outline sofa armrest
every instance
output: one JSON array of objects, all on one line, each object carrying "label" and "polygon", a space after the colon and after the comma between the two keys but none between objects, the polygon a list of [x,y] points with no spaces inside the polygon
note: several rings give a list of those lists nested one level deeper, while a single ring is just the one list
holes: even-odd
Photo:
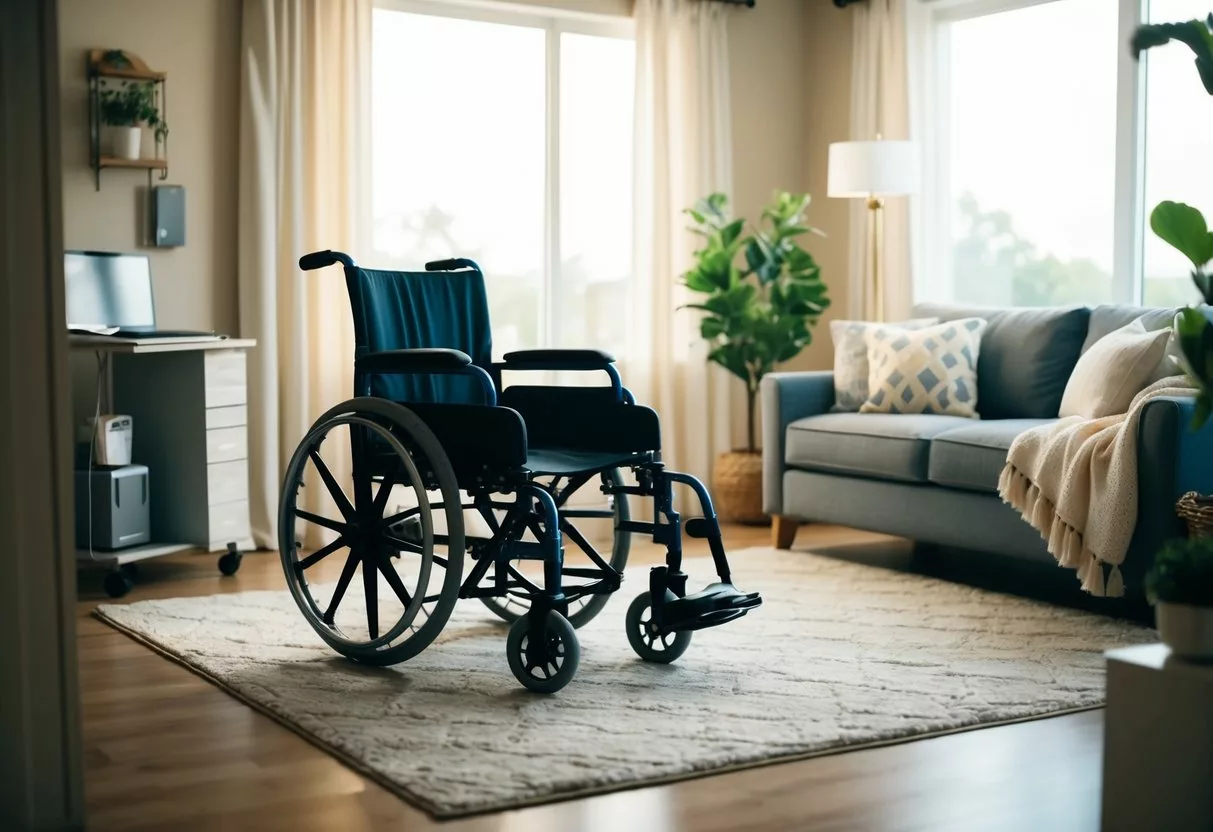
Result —
[{"label": "sofa armrest", "polygon": [[1213,421],[1208,422],[1199,430],[1193,430],[1192,421],[1195,410],[1195,397],[1164,396],[1146,402],[1140,417],[1137,436],[1138,516],[1130,554],[1125,563],[1125,585],[1137,590],[1157,551],[1168,539],[1186,536],[1185,525],[1175,512],[1175,502],[1188,490],[1213,495]]},{"label": "sofa armrest", "polygon": [[769,514],[781,514],[783,509],[782,483],[785,466],[785,443],[788,423],[798,419],[828,412],[834,403],[834,373],[829,371],[811,372],[781,372],[765,375],[761,384],[763,469],[763,497],[764,511]]}]

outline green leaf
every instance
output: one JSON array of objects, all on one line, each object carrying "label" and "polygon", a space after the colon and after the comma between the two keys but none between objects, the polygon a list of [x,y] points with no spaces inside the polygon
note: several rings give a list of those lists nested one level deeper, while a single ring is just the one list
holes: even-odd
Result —
[{"label": "green leaf", "polygon": [[1196,398],[1194,413],[1191,426],[1192,430],[1200,430],[1208,420],[1213,410],[1213,397],[1207,389],[1201,389]]},{"label": "green leaf", "polygon": [[1156,206],[1150,215],[1150,226],[1156,235],[1185,255],[1198,270],[1213,258],[1213,235],[1210,235],[1206,222],[1200,211],[1183,203],[1164,201]]}]

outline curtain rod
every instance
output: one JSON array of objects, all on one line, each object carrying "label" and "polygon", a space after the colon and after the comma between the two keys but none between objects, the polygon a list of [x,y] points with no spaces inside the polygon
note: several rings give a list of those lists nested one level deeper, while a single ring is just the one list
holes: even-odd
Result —
[{"label": "curtain rod", "polygon": [[757,0],[708,0],[711,2],[720,2],[729,5],[735,5],[744,6],[748,8],[754,8]]}]

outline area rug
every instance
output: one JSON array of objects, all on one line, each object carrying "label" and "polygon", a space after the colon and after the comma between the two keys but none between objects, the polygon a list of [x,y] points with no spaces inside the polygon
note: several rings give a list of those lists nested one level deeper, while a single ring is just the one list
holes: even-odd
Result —
[{"label": "area rug", "polygon": [[[580,634],[583,652],[579,674],[565,690],[547,698],[521,690],[506,666],[504,629],[477,601],[461,601],[440,640],[406,664],[386,669],[361,668],[338,657],[313,634],[284,589],[100,606],[98,616],[189,667],[440,819],[462,816],[1097,707],[1104,703],[1103,649],[1152,641],[1154,632],[1130,623],[909,574],[805,553],[752,548],[732,554],[737,585],[764,593],[765,606],[737,622],[695,634],[689,651],[673,666],[644,664],[630,651],[622,626],[627,602],[643,585],[644,567],[633,568],[621,593]],[[711,578],[710,560],[686,562],[694,580]]]}]

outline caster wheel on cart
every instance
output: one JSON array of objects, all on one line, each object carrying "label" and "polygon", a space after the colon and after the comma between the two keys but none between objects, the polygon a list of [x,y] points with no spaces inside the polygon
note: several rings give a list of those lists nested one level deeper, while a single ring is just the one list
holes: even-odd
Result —
[{"label": "caster wheel on cart", "polygon": [[219,558],[218,565],[220,572],[225,576],[232,576],[239,570],[242,560],[242,553],[231,544],[226,553]]},{"label": "caster wheel on cart", "polygon": [[558,612],[552,611],[547,613],[544,630],[546,638],[546,649],[539,650],[537,645],[531,645],[529,616],[520,617],[511,627],[508,634],[506,648],[510,669],[521,684],[529,690],[538,693],[555,693],[568,684],[576,673],[580,657],[579,642],[574,628],[570,621]]},{"label": "caster wheel on cart", "polygon": [[136,563],[128,563],[120,566],[119,568],[122,574],[126,576],[132,582],[137,581],[139,576],[139,570]]},{"label": "caster wheel on cart", "polygon": [[[643,592],[634,599],[627,610],[626,617],[627,638],[634,651],[644,661],[658,663],[671,663],[680,657],[690,646],[692,632],[685,631],[661,635],[652,625],[651,592]],[[666,595],[667,600],[675,600],[675,596],[667,590]]]},{"label": "caster wheel on cart", "polygon": [[104,579],[103,585],[104,589],[109,596],[113,598],[119,598],[124,596],[134,587],[134,581],[121,571],[115,571],[107,574]]}]

